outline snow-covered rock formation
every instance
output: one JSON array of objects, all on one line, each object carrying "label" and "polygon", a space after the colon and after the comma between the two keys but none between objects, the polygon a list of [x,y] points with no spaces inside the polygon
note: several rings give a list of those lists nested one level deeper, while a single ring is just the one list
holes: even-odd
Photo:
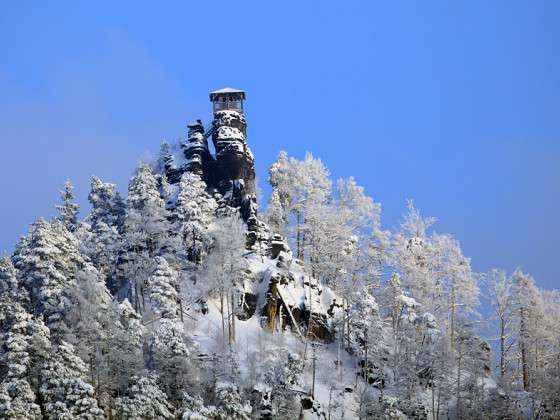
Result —
[{"label": "snow-covered rock formation", "polygon": [[[254,252],[247,257],[250,262],[248,277],[254,281],[241,298],[239,318],[248,318],[254,313],[263,318],[263,326],[271,331],[289,328],[301,335],[300,329],[309,330],[308,337],[332,341],[333,335],[331,321],[336,303],[333,292],[308,275],[299,261],[295,260],[287,242],[279,235],[270,236],[270,230],[266,223],[259,218],[256,194],[254,158],[246,139],[247,124],[244,114],[235,110],[224,109],[216,112],[210,126],[206,131],[200,119],[189,124],[187,138],[177,147],[163,147],[159,168],[172,187],[178,188],[183,174],[190,173],[201,177],[206,184],[206,190],[215,201],[218,214],[224,206],[239,213],[247,225],[247,249]],[[208,142],[210,136],[216,154],[211,154]],[[175,204],[171,202],[169,207],[174,208]]]}]

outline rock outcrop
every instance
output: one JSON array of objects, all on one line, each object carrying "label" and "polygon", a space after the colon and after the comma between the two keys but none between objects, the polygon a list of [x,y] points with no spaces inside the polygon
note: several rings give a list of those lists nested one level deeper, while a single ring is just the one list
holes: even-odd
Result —
[{"label": "rock outcrop", "polygon": [[[254,159],[253,155],[246,142],[246,120],[242,113],[231,110],[216,111],[210,128],[205,131],[203,124],[199,119],[188,125],[188,137],[181,145],[182,156],[165,160],[165,171],[167,178],[171,184],[177,184],[180,180],[182,173],[188,171],[199,175],[205,180],[209,190],[219,193],[226,205],[239,209],[241,215],[247,223],[252,234],[250,241],[254,243],[258,240],[257,230],[264,228],[257,220],[257,210]],[[215,155],[210,152],[208,140],[211,134]]]},{"label": "rock outcrop", "polygon": [[[290,329],[303,337],[328,341],[333,341],[332,320],[338,308],[332,292],[307,275],[300,262],[295,260],[288,245],[280,235],[271,236],[269,226],[258,217],[256,194],[254,158],[246,140],[247,124],[243,113],[233,110],[217,110],[210,126],[205,129],[201,121],[197,120],[188,125],[188,138],[180,143],[179,155],[162,158],[163,169],[170,184],[179,184],[182,174],[189,172],[199,175],[206,182],[209,194],[216,199],[218,217],[237,210],[248,226],[247,249],[254,251],[255,264],[253,264],[254,290],[245,292],[238,315],[238,319],[247,319],[256,314],[261,316],[263,326],[271,331]],[[212,145],[207,142],[211,137]]]}]

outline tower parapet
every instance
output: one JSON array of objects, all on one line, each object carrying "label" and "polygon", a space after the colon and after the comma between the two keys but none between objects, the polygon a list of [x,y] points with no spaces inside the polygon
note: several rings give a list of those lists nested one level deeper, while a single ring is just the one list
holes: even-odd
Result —
[{"label": "tower parapet", "polygon": [[214,91],[209,94],[211,102],[213,103],[213,112],[228,110],[238,112],[242,114],[243,112],[243,102],[246,96],[244,91],[242,90],[227,87],[222,89]]}]

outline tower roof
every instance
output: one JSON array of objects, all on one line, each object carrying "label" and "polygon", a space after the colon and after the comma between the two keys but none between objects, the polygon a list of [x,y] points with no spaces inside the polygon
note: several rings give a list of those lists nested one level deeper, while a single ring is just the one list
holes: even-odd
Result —
[{"label": "tower roof", "polygon": [[240,95],[241,99],[245,99],[245,91],[242,90],[229,87],[226,87],[209,93],[211,102],[215,100],[213,99],[224,94],[235,94]]}]

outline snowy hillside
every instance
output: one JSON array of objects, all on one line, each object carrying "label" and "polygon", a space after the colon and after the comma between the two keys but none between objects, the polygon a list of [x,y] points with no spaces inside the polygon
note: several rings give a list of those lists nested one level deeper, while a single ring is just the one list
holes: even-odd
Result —
[{"label": "snowy hillside", "polygon": [[[498,269],[486,274],[474,273],[456,238],[432,231],[435,219],[423,217],[410,201],[400,226],[390,231],[381,226],[381,206],[368,197],[352,177],[333,182],[324,164],[310,154],[300,161],[282,152],[268,173],[272,192],[265,214],[258,212],[253,156],[246,141],[246,121],[241,111],[217,110],[210,128],[197,121],[189,125],[188,136],[178,144],[163,144],[158,159],[140,164],[131,178],[126,199],[120,197],[114,185],[93,177],[89,197],[92,212],[79,218],[71,183],[65,184],[58,217],[53,221],[38,220],[18,243],[14,254],[0,261],[0,419],[392,419],[560,419],[560,295],[536,288],[533,279],[519,269],[510,276]],[[495,318],[484,320],[478,313],[482,291],[490,300]]]}]

